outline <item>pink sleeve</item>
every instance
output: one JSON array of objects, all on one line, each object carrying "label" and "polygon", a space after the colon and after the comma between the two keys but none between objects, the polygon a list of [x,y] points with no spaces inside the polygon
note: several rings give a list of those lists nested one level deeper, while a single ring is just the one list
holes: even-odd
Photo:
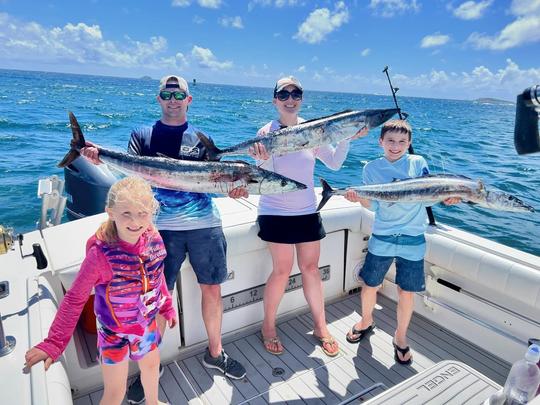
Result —
[{"label": "pink sleeve", "polygon": [[172,298],[167,288],[166,282],[163,272],[161,278],[161,286],[160,288],[162,296],[165,297],[164,303],[159,309],[159,313],[168,321],[174,317],[176,317],[176,312],[172,302]]},{"label": "pink sleeve", "polygon": [[47,353],[53,360],[57,360],[67,346],[77,323],[80,315],[93,287],[97,284],[108,281],[104,279],[110,270],[108,263],[97,247],[93,247],[87,253],[86,257],[81,265],[79,272],[71,287],[64,297],[49,331],[47,338],[36,347]]}]

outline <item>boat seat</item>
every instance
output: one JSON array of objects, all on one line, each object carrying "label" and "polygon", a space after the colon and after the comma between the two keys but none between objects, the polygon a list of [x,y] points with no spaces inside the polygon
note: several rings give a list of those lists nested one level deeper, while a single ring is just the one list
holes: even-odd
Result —
[{"label": "boat seat", "polygon": [[494,302],[504,302],[507,308],[517,313],[536,320],[540,309],[540,261],[536,257],[481,238],[484,247],[484,251],[474,245],[478,242],[473,237],[468,240],[455,240],[444,236],[435,232],[428,236],[427,250],[425,260],[429,264],[428,268],[435,275],[487,300]]}]

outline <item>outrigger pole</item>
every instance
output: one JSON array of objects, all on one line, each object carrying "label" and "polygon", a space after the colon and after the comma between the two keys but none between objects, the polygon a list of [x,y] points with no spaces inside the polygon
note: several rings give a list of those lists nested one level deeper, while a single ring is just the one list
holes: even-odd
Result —
[{"label": "outrigger pole", "polygon": [[[398,110],[398,115],[401,120],[406,119],[402,114],[399,106],[397,101],[396,94],[400,89],[397,87],[393,87],[388,71],[388,65],[383,70],[387,77],[390,87],[392,95],[395,105]],[[426,207],[426,209],[429,221],[429,225],[436,225],[435,219],[431,207]],[[409,154],[415,154],[413,148],[412,141],[408,149]]]}]

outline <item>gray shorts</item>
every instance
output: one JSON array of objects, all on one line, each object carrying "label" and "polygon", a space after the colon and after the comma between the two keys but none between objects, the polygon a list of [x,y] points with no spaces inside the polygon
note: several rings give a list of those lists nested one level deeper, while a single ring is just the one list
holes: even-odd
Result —
[{"label": "gray shorts", "polygon": [[162,230],[159,231],[162,237],[166,249],[167,255],[164,261],[164,274],[168,289],[172,290],[176,282],[180,268],[186,257],[189,253],[189,259],[193,268],[199,284],[204,284],[213,285],[222,283],[227,278],[226,252],[227,244],[221,227],[210,228],[180,231]]}]

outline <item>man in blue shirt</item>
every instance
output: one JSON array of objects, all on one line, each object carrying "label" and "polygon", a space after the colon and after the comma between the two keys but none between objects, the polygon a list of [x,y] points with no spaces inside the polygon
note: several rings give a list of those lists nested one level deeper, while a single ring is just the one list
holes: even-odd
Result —
[{"label": "man in blue shirt", "polygon": [[[362,317],[361,321],[355,324],[346,337],[350,343],[358,343],[374,329],[373,312],[376,302],[376,295],[392,262],[396,262],[396,283],[398,287],[397,327],[393,341],[395,360],[401,364],[411,364],[412,358],[406,335],[414,307],[414,293],[425,289],[424,260],[426,246],[424,233],[427,227],[426,203],[391,203],[380,201],[371,201],[360,197],[353,190],[349,190],[345,196],[349,201],[358,202],[375,212],[372,234],[368,243],[368,251],[365,262],[359,273],[364,282],[361,293]],[[379,143],[384,151],[384,156],[366,164],[363,170],[363,180],[365,185],[389,183],[397,179],[413,178],[428,175],[429,170],[425,160],[422,156],[406,154],[411,143],[412,129],[405,120],[393,120],[385,123],[382,128]],[[455,204],[460,202],[460,198],[448,198],[444,204]]]},{"label": "man in blue shirt", "polygon": [[[196,275],[202,294],[202,311],[203,319],[208,335],[208,345],[202,363],[207,367],[217,369],[230,378],[239,379],[243,378],[246,372],[244,367],[225,353],[221,341],[221,326],[223,309],[220,284],[227,278],[226,255],[226,241],[224,236],[219,212],[210,194],[188,192],[156,188],[156,198],[160,204],[156,225],[163,239],[167,253],[164,263],[164,273],[168,289],[172,291],[176,283],[179,270],[187,254]],[[206,160],[207,150],[196,135],[197,129],[187,122],[187,112],[192,100],[187,83],[184,78],[174,75],[167,75],[161,79],[157,99],[162,111],[161,118],[151,127],[138,128],[133,131],[128,146],[128,153],[145,156],[167,156],[171,158],[187,160]],[[139,404],[144,401],[144,394],[139,377],[131,385],[128,392],[128,403]],[[87,142],[88,147],[82,149],[81,153],[95,163],[99,163],[98,150]],[[246,188],[239,187],[228,192],[231,198],[247,197]],[[162,335],[165,330],[166,323],[158,318],[158,322]]]}]

